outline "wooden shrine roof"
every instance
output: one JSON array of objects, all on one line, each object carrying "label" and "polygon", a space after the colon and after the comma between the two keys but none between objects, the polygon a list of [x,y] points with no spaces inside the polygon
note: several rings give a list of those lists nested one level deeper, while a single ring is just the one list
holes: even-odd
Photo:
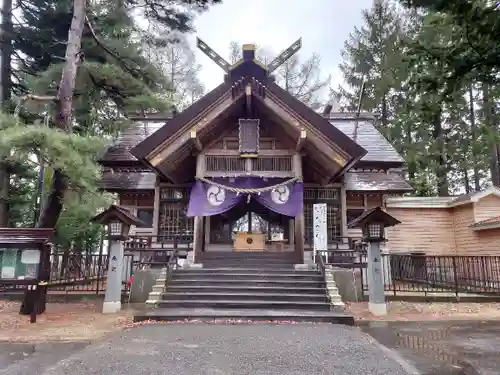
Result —
[{"label": "wooden shrine roof", "polygon": [[117,137],[112,146],[108,148],[106,152],[99,162],[103,165],[132,164],[138,164],[138,159],[130,153],[130,150],[145,139],[154,133],[167,123],[167,119],[144,118],[136,121],[127,129],[122,132],[120,136]]},{"label": "wooden shrine roof", "polygon": [[392,173],[360,171],[349,171],[344,176],[345,186],[347,191],[367,192],[386,191],[393,193],[406,193],[411,192],[414,190],[403,177],[396,173]]},{"label": "wooden shrine roof", "polygon": [[404,160],[389,142],[376,128],[374,124],[374,119],[360,118],[357,124],[353,117],[346,117],[346,114],[332,114],[330,117],[330,123],[364,148],[368,152],[361,160],[365,162],[388,163],[392,163],[396,166],[400,166],[404,164]]},{"label": "wooden shrine roof", "polygon": [[[393,163],[400,166],[404,164],[404,160],[382,134],[375,128],[373,119],[361,118],[358,122],[356,135],[356,123],[355,119],[347,114],[332,114],[329,119],[330,123],[337,129],[363,147],[368,152],[361,160],[380,164],[382,166],[387,163]],[[106,165],[117,164],[127,162],[138,162],[138,159],[129,152],[135,146],[167,124],[168,122],[164,120],[148,119],[141,119],[134,123],[129,129],[125,130],[122,134],[107,151],[101,160],[101,164]]]},{"label": "wooden shrine roof", "polygon": [[100,187],[105,190],[110,192],[132,190],[154,190],[157,176],[153,171],[143,171],[139,169],[133,170],[129,170],[119,169],[114,171],[110,168],[108,168],[103,171]]}]

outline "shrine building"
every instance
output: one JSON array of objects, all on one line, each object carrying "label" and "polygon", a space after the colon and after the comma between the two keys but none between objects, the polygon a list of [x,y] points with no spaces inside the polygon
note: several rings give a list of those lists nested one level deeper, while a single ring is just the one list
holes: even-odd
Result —
[{"label": "shrine building", "polygon": [[102,189],[119,194],[120,205],[128,208],[150,227],[136,228],[134,234],[150,238],[151,247],[171,247],[179,236],[187,240],[193,250],[188,257],[190,262],[203,263],[204,256],[211,252],[284,252],[298,264],[310,258],[313,240],[313,203],[327,203],[327,241],[330,247],[348,248],[352,245],[349,239],[360,234],[347,228],[347,223],[369,208],[384,205],[386,196],[401,195],[412,190],[400,173],[405,164],[404,160],[376,128],[376,116],[364,113],[333,113],[328,105],[322,113],[314,111],[275,83],[272,72],[300,47],[300,40],[267,66],[256,59],[254,45],[243,45],[243,59],[232,65],[228,64],[199,39],[198,46],[223,69],[220,85],[181,112],[171,116],[152,115],[133,119],[133,125],[122,133],[100,161],[103,167]]}]

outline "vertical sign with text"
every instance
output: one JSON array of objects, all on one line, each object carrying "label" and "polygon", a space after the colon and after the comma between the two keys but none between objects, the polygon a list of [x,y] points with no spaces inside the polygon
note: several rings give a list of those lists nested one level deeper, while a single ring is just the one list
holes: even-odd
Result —
[{"label": "vertical sign with text", "polygon": [[327,203],[321,203],[319,204],[314,204],[313,207],[313,253],[315,258],[318,251],[326,251],[328,246],[327,235]]}]

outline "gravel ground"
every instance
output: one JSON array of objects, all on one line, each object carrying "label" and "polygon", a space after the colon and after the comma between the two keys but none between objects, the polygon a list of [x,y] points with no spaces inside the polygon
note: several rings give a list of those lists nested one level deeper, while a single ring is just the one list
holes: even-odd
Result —
[{"label": "gravel ground", "polygon": [[461,320],[500,320],[500,303],[482,303],[462,302],[458,303],[450,302],[445,302],[441,303],[435,302],[424,302],[420,303],[410,302],[391,301],[387,303],[388,309],[388,315],[381,317],[373,316],[368,312],[368,302],[354,303],[347,303],[347,311],[355,316],[358,321],[364,320],[397,321],[438,321]]},{"label": "gravel ground", "polygon": [[112,375],[117,374],[150,375],[161,374],[192,375],[196,374],[285,375],[408,375],[411,368],[401,359],[358,329],[339,325],[308,325],[304,324],[260,325],[173,324],[169,325],[146,325],[132,328],[120,334],[115,334],[99,344],[90,345],[53,365],[47,366],[43,372],[36,372],[36,361],[31,360],[32,369],[25,365],[20,373],[19,366],[0,371],[1,375],[27,374],[46,375]]},{"label": "gravel ground", "polygon": [[37,344],[15,343],[0,343],[0,375],[40,375],[45,374],[47,369],[77,352],[81,350],[90,344],[89,342],[82,342],[72,343],[66,342],[64,343],[49,343]]}]

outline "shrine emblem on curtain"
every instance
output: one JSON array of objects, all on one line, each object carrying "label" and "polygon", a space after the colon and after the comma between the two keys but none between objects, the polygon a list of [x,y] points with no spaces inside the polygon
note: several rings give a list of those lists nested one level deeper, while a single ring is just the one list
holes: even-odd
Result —
[{"label": "shrine emblem on curtain", "polygon": [[238,204],[260,205],[278,214],[293,217],[300,216],[303,212],[303,183],[294,178],[289,180],[273,178],[266,181],[259,177],[241,177],[233,179],[198,180],[192,188],[189,203],[187,216],[211,216],[221,214],[230,210]]}]

